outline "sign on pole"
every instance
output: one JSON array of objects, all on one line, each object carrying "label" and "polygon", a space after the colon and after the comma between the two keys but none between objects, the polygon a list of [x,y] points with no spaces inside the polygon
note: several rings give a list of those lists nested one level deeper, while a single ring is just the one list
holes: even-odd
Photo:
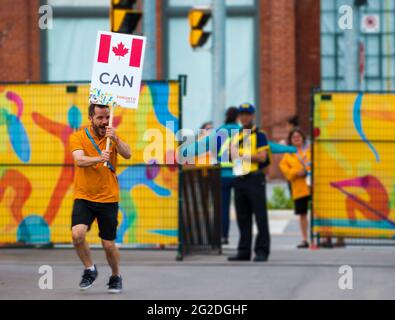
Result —
[{"label": "sign on pole", "polygon": [[376,14],[366,14],[362,16],[361,23],[361,29],[363,33],[371,33],[375,34],[380,33],[380,15]]},{"label": "sign on pole", "polygon": [[141,84],[146,42],[146,38],[139,36],[99,31],[97,37],[96,51],[94,59],[90,95],[90,103],[95,103],[105,105],[136,109],[138,105]]}]

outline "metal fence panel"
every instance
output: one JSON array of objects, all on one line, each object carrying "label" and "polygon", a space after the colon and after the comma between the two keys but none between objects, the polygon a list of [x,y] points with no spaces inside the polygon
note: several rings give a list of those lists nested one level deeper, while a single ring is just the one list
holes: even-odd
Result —
[{"label": "metal fence panel", "polygon": [[[70,244],[71,238],[70,222],[71,218],[73,177],[74,173],[73,162],[68,143],[69,136],[74,132],[88,125],[88,106],[89,86],[85,84],[2,84],[0,88],[0,136],[2,140],[0,144],[0,244],[36,244],[41,243]],[[131,145],[134,158],[130,161],[120,160],[118,170],[121,196],[119,218],[120,222],[117,243],[136,246],[178,245],[178,166],[165,165],[167,159],[174,156],[177,146],[175,134],[179,129],[180,99],[180,91],[179,82],[147,82],[142,85],[139,110],[116,109],[114,124],[120,136]],[[147,165],[144,164],[144,151],[149,142],[144,137],[148,129],[155,130],[175,143],[164,145],[164,155],[154,154]],[[100,243],[96,223],[89,235],[88,239],[92,244]]]},{"label": "metal fence panel", "polygon": [[313,156],[314,166],[313,227],[313,235],[321,237],[334,237],[376,239],[395,239],[395,94],[353,93],[316,93],[314,97],[314,116],[313,125],[314,129]]}]

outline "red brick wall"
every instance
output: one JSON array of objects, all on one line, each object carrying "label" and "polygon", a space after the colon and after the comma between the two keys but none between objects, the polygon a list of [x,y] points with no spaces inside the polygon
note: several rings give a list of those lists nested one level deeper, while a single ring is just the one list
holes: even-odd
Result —
[{"label": "red brick wall", "polygon": [[278,140],[283,138],[286,134],[284,125],[287,117],[296,113],[296,71],[295,64],[296,60],[295,43],[295,14],[294,1],[290,0],[260,0],[260,7],[260,104],[261,116],[262,121],[261,125],[268,132],[272,139]]},{"label": "red brick wall", "polygon": [[[320,5],[318,0],[260,0],[260,95],[261,127],[265,128],[272,140],[278,141],[287,137],[286,123],[288,117],[298,114],[302,128],[308,133],[310,128],[309,120],[310,114],[310,91],[312,87],[320,86]],[[274,156],[274,164],[269,175],[273,178],[282,177],[277,165],[282,156]]]},{"label": "red brick wall", "polygon": [[41,77],[40,54],[40,30],[38,27],[39,14],[38,16],[39,0],[0,0],[0,81],[39,81]]},{"label": "red brick wall", "polygon": [[305,132],[310,132],[310,125],[309,121],[311,102],[311,89],[315,87],[320,87],[321,78],[320,65],[320,1],[314,0],[298,0],[296,8],[296,54],[297,94],[297,109],[300,121],[300,125]]},{"label": "red brick wall", "polygon": [[[295,12],[294,1],[290,0],[260,0],[260,95],[261,127],[265,129],[269,135],[270,139],[278,141],[286,137],[287,134],[285,125],[287,117],[294,115],[296,111],[296,69],[295,65],[296,61],[295,34]],[[271,167],[270,172],[270,178],[280,178],[281,174],[278,167],[280,156],[273,156],[274,163]]]}]

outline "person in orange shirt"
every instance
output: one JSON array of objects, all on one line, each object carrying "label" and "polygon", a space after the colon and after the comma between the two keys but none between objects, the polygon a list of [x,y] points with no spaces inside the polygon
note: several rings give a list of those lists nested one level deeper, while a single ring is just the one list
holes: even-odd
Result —
[{"label": "person in orange shirt", "polygon": [[[70,147],[75,162],[74,193],[74,202],[72,216],[72,236],[75,249],[85,268],[80,285],[82,291],[88,290],[92,286],[98,275],[98,271],[92,260],[88,243],[86,241],[86,234],[96,218],[99,228],[99,233],[108,263],[113,272],[108,284],[108,293],[120,293],[122,289],[122,279],[119,271],[120,255],[115,243],[118,222],[117,218],[118,214],[119,190],[118,180],[116,174],[118,153],[125,159],[131,159],[131,149],[116,133],[113,127],[109,127],[110,110],[108,106],[92,104],[89,107],[89,114],[90,126],[73,134],[70,138]],[[107,136],[111,139],[110,151],[105,151]],[[109,165],[104,166],[105,162]]]},{"label": "person in orange shirt", "polygon": [[286,178],[291,184],[292,197],[293,197],[295,205],[295,212],[300,218],[300,224],[303,240],[303,242],[297,247],[300,249],[309,248],[308,235],[308,206],[310,199],[311,173],[311,154],[310,149],[307,143],[306,137],[300,129],[296,128],[290,132],[288,139],[288,144],[297,148],[297,153],[293,154],[285,154],[280,163],[280,168]]}]

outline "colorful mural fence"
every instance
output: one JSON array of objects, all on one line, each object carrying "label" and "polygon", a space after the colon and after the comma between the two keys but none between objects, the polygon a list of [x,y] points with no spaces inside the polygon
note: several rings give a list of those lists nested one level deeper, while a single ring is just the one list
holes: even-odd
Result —
[{"label": "colorful mural fence", "polygon": [[314,96],[314,180],[313,219],[313,235],[323,237],[332,237],[386,239],[395,239],[395,94],[339,93],[319,93]]},{"label": "colorful mural fence", "polygon": [[[85,84],[16,84],[18,85],[0,85],[0,244],[69,244],[71,240],[70,222],[73,199],[73,189],[74,166],[68,143],[69,137],[72,133],[88,125],[88,108],[89,86]],[[178,167],[165,165],[167,159],[174,158],[176,146],[175,134],[179,129],[180,88],[178,82],[147,82],[142,85],[139,110],[116,109],[114,125],[119,133],[132,147],[134,158],[130,161],[120,160],[118,174],[121,195],[117,243],[136,246],[170,246],[178,244]],[[174,142],[163,146],[165,151],[164,156],[154,156],[146,166],[143,156],[143,151],[150,142],[144,136],[147,129],[155,130]],[[88,236],[89,243],[99,243],[97,226],[96,222]]]}]

